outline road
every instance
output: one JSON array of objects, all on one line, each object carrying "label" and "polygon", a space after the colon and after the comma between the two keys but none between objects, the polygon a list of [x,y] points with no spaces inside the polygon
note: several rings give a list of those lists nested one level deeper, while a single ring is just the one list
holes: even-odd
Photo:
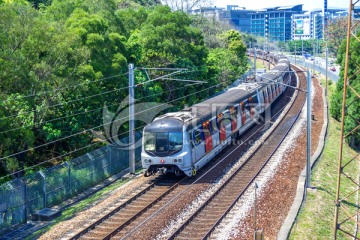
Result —
[{"label": "road", "polygon": [[[335,67],[336,71],[332,71],[328,69],[328,76],[332,81],[337,82],[339,78],[340,68],[340,66],[334,64],[334,60],[332,59],[328,61],[328,67],[333,66]],[[326,63],[325,59],[319,57],[315,57],[315,65],[316,71],[317,71],[324,75],[326,74]],[[301,56],[297,56],[296,60],[296,64],[308,68],[312,69],[314,65],[314,60],[306,59],[305,58]],[[289,59],[292,63],[295,63],[295,56],[293,55],[288,55]]]}]

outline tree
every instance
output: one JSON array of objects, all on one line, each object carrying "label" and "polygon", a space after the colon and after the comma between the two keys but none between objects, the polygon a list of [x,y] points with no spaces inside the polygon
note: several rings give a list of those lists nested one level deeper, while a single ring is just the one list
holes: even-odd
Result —
[{"label": "tree", "polygon": [[330,53],[335,56],[337,55],[339,48],[342,42],[346,37],[347,29],[347,17],[343,17],[341,18],[336,18],[329,20],[326,26],[326,38],[328,46],[329,52]]},{"label": "tree", "polygon": [[[341,63],[341,69],[335,92],[331,100],[330,109],[331,116],[340,121],[341,117],[344,77],[345,53],[346,51],[346,42],[347,41],[343,40],[340,47],[338,51],[338,56],[337,61]],[[345,134],[348,134],[360,124],[360,98],[353,92],[348,88],[347,95],[346,117],[345,119],[344,128]],[[357,39],[353,37],[351,38],[350,49],[351,56],[350,58],[348,70],[348,76],[353,76],[349,81],[352,88],[359,93],[360,91],[360,77],[357,73],[359,68],[358,61],[359,63],[360,49],[360,44]],[[358,145],[360,144],[360,131],[358,130],[351,134],[347,140]],[[356,38],[360,37],[360,33],[358,33]]]},{"label": "tree", "polygon": [[177,10],[189,13],[193,10],[197,8],[213,6],[214,0],[162,0],[163,3],[168,6],[173,10],[175,11]]}]

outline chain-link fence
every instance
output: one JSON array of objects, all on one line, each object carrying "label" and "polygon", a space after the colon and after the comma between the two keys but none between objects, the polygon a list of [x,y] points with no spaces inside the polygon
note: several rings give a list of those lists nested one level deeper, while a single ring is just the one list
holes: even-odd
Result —
[{"label": "chain-link fence", "polygon": [[[10,181],[0,185],[0,231],[11,226],[24,222],[38,211],[44,208],[48,208],[60,203],[67,199],[76,195],[109,177],[129,167],[129,151],[111,146],[107,146],[81,156],[72,160],[50,168],[19,178]],[[136,148],[136,157],[137,165],[140,165],[141,147]],[[141,133],[136,133],[136,139],[141,139]]]}]

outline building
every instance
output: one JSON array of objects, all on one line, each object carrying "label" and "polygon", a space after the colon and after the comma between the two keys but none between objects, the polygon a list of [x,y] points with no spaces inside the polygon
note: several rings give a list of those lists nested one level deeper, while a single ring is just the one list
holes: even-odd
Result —
[{"label": "building", "polygon": [[245,33],[248,33],[265,38],[268,42],[275,41],[284,41],[306,39],[323,39],[324,23],[329,19],[333,19],[339,17],[344,17],[348,14],[346,9],[338,8],[328,8],[327,4],[327,0],[324,0],[324,5],[322,9],[315,9],[308,12],[303,10],[303,4],[288,6],[268,8],[257,10],[248,10],[237,5],[228,5],[227,8],[207,7],[196,9],[191,12],[193,14],[202,14],[205,16],[214,18],[225,21],[232,25],[235,29]]},{"label": "building", "polygon": [[263,9],[251,14],[251,34],[256,36],[260,36],[265,38],[269,41],[284,41],[291,40],[292,34],[292,15],[297,14],[303,14],[304,12],[302,9],[302,4],[297,5],[280,7],[269,8]]},{"label": "building", "polygon": [[324,9],[315,9],[304,14],[294,14],[292,17],[292,38],[290,38],[294,40],[317,39],[323,39],[324,23],[324,12],[325,14],[325,19],[333,19],[339,17],[344,17],[348,15],[345,9],[337,8],[330,8],[324,7]]},{"label": "building", "polygon": [[241,32],[247,33],[251,33],[251,14],[252,14],[256,12],[255,10],[247,10],[243,7],[239,7],[238,5],[228,5],[226,10],[220,12],[220,19],[225,20],[237,30]]}]

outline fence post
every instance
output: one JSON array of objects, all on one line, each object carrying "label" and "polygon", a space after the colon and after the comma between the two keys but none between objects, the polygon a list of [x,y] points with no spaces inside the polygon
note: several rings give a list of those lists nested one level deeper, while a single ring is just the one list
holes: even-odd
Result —
[{"label": "fence post", "polygon": [[43,204],[45,209],[46,207],[46,196],[47,198],[46,194],[47,196],[46,191],[46,179],[45,174],[41,171],[39,171],[39,173],[43,178]]},{"label": "fence post", "polygon": [[109,156],[110,155],[109,163],[110,165],[110,175],[113,175],[114,173],[114,172],[112,164],[112,150],[111,146],[108,146],[110,152]]},{"label": "fence post", "polygon": [[23,198],[24,206],[24,219],[26,222],[27,216],[27,186],[26,181],[24,181],[21,177],[20,179],[24,186],[24,200]]},{"label": "fence post", "polygon": [[66,165],[68,169],[67,173],[68,175],[68,185],[67,192],[68,196],[71,196],[72,193],[71,188],[71,172],[70,163],[68,162],[63,163]]},{"label": "fence post", "polygon": [[91,176],[92,184],[95,182],[94,177],[94,171],[95,173],[94,164],[94,160],[93,156],[89,153],[87,153],[88,156],[91,160],[91,169],[92,167],[91,172]]}]

